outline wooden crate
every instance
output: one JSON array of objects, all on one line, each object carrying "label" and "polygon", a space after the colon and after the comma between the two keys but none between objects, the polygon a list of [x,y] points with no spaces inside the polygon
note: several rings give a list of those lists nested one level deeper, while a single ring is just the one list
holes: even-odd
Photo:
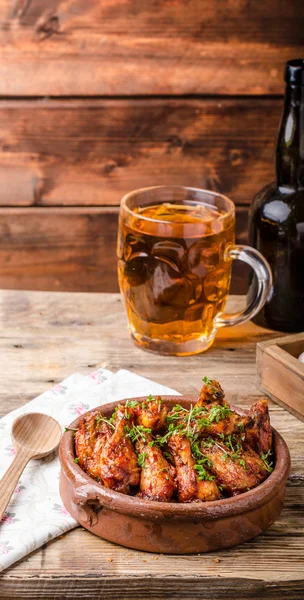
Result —
[{"label": "wooden crate", "polygon": [[282,406],[296,417],[304,421],[304,364],[299,361],[298,357],[304,350],[304,332],[298,334],[276,338],[268,341],[257,344],[257,368],[259,383],[262,390],[274,401]]}]

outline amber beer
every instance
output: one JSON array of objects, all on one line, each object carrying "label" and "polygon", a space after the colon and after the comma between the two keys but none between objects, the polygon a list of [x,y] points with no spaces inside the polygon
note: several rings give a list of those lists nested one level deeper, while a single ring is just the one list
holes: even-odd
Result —
[{"label": "amber beer", "polygon": [[119,284],[126,307],[131,335],[135,342],[143,348],[167,354],[187,355],[206,350],[213,342],[216,331],[216,323],[223,313],[229,291],[232,257],[229,251],[235,247],[235,214],[233,202],[217,194],[183,188],[157,187],[131,193],[122,200],[118,244],[118,264]]}]

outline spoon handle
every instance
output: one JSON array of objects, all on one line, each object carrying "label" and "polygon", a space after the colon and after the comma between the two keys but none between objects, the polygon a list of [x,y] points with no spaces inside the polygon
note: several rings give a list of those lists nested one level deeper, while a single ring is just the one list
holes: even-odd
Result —
[{"label": "spoon handle", "polygon": [[0,482],[0,522],[2,518],[5,510],[15,489],[21,475],[25,467],[29,461],[32,457],[32,454],[23,450],[17,451],[17,453],[13,461],[5,473]]}]

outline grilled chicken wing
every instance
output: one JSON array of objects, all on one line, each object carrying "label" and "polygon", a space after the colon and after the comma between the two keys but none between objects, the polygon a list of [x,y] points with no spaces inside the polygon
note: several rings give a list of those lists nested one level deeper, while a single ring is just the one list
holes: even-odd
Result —
[{"label": "grilled chicken wing", "polygon": [[100,475],[99,457],[100,451],[100,446],[104,444],[109,437],[111,436],[112,430],[109,424],[104,421],[100,411],[92,411],[84,417],[75,435],[75,449],[78,462],[82,469],[95,479],[99,479]]},{"label": "grilled chicken wing", "polygon": [[250,409],[249,414],[252,419],[252,425],[246,429],[246,441],[259,455],[264,454],[271,450],[272,446],[272,429],[271,429],[267,399],[258,400]]},{"label": "grilled chicken wing", "polygon": [[242,416],[233,411],[227,406],[214,405],[210,411],[200,415],[200,414],[195,417],[195,431],[202,435],[222,437],[234,434],[238,434],[251,425],[252,421],[251,417],[247,416]]},{"label": "grilled chicken wing", "polygon": [[[200,480],[197,472],[195,468],[195,463],[192,455],[190,442],[186,437],[174,433],[168,440],[168,445],[172,453],[176,469],[176,477],[178,489],[178,498],[180,502],[206,501],[215,500],[221,496],[217,485],[210,476],[210,480]],[[208,475],[206,470],[207,477]]]},{"label": "grilled chicken wing", "polygon": [[106,442],[101,450],[99,461],[100,469],[100,477],[105,486],[123,493],[129,493],[130,487],[138,485],[140,477],[137,461],[137,456],[131,441],[126,435],[125,428],[132,426],[134,418],[133,409],[119,406],[115,414],[114,425],[115,429],[112,435]]},{"label": "grilled chicken wing", "polygon": [[149,500],[168,502],[173,495],[176,488],[174,479],[175,475],[175,470],[173,466],[168,463],[162,454],[161,450],[155,445],[148,445],[152,438],[144,434],[136,443],[136,448],[142,468],[141,472],[139,497]]},{"label": "grilled chicken wing", "polygon": [[234,452],[224,443],[212,440],[212,437],[205,441],[203,439],[200,444],[200,451],[210,462],[210,471],[216,476],[217,480],[229,495],[233,496],[241,493],[253,488],[266,478],[268,473],[264,463],[256,453],[252,449],[248,450],[241,450]]},{"label": "grilled chicken wing", "polygon": [[203,406],[197,403],[190,411],[182,408],[179,404],[168,413],[168,422],[173,423],[177,426],[187,425],[191,428],[193,432],[202,435],[223,437],[233,434],[238,434],[243,431],[253,423],[252,418],[248,416],[242,416],[229,408],[228,404],[215,404]]},{"label": "grilled chicken wing", "polygon": [[148,398],[147,402],[144,402],[134,409],[136,417],[136,421],[138,425],[141,425],[146,428],[150,428],[153,432],[157,432],[164,428],[166,422],[166,418],[168,410],[166,406],[164,405],[161,397],[157,395],[154,399],[152,396]]}]

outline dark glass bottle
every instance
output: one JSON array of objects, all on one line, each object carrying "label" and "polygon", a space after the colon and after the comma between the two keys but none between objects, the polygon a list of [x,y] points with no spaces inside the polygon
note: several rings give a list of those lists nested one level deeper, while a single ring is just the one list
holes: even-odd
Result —
[{"label": "dark glass bottle", "polygon": [[[253,320],[260,325],[281,331],[292,332],[304,331],[304,59],[291,60],[286,64],[285,75],[286,88],[284,108],[276,148],[276,181],[266,186],[257,194],[250,209],[249,232],[249,243],[263,254],[271,266],[274,282],[272,294],[262,310]],[[255,289],[255,282],[252,278],[249,289],[249,301]]]}]

